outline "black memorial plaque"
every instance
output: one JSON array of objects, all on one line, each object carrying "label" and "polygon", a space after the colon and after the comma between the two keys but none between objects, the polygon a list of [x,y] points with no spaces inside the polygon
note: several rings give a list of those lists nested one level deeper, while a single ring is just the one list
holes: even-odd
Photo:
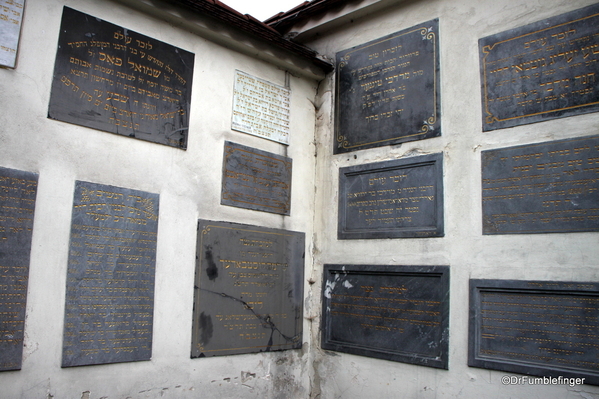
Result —
[{"label": "black memorial plaque", "polygon": [[449,266],[336,265],[324,264],[322,311],[322,348],[342,352],[394,361],[446,369],[448,368],[449,311]]},{"label": "black memorial plaque", "polygon": [[334,148],[335,154],[361,149],[388,145],[440,136],[441,132],[440,113],[438,30],[438,20],[435,19],[410,28],[340,52],[336,54],[337,75],[336,130]]},{"label": "black memorial plaque", "polygon": [[48,117],[54,119],[100,130],[184,149],[187,145],[194,54],[160,41],[69,8],[64,6],[52,86]]},{"label": "black memorial plaque", "polygon": [[483,117],[483,130],[487,131],[587,113],[599,111],[599,4],[591,6],[483,38],[479,40]]},{"label": "black memorial plaque", "polygon": [[292,162],[290,158],[227,141],[224,150],[223,172],[221,204],[243,208],[286,215],[290,214],[291,179],[292,173]]},{"label": "black memorial plaque", "polygon": [[485,151],[482,152],[482,192],[483,234],[504,234],[555,233],[599,231],[599,136],[592,136]]},{"label": "black memorial plaque", "polygon": [[38,175],[33,173],[4,168],[0,168],[0,371],[21,369],[22,359],[27,292],[34,212],[38,180]]},{"label": "black memorial plaque", "polygon": [[584,383],[599,385],[599,283],[591,282],[521,281],[472,279],[470,283],[470,313],[468,366],[547,377],[584,378]]},{"label": "black memorial plaque", "polygon": [[443,153],[435,154],[340,168],[339,183],[338,239],[367,239],[409,237],[438,237],[444,235],[443,208],[443,176],[442,163]]},{"label": "black memorial plaque", "polygon": [[297,349],[302,347],[304,253],[305,237],[304,233],[226,222],[199,220],[196,259],[196,273],[191,358]]},{"label": "black memorial plaque", "polygon": [[159,195],[135,190],[78,181],[75,187],[66,288],[66,300],[62,367],[150,360],[152,347],[154,288],[159,200]]}]

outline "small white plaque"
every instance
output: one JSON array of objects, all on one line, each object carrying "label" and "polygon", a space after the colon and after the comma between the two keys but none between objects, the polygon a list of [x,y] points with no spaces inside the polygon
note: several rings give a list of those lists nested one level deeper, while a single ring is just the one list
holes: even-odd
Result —
[{"label": "small white plaque", "polygon": [[17,51],[20,33],[25,0],[0,0],[0,66],[15,68]]},{"label": "small white plaque", "polygon": [[238,131],[261,137],[287,145],[289,144],[290,104],[290,90],[286,88],[252,76],[240,71],[236,71],[234,90],[233,103],[232,129]]}]

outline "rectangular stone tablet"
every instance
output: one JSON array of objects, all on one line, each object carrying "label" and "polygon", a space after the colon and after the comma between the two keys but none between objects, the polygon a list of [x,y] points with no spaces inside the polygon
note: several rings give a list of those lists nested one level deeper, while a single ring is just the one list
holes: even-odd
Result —
[{"label": "rectangular stone tablet", "polygon": [[599,111],[599,3],[587,7],[483,38],[479,40],[482,93],[482,118],[483,130],[487,131]]},{"label": "rectangular stone tablet", "polygon": [[38,174],[5,168],[0,168],[0,371],[21,369],[22,359],[27,292],[35,205],[38,181]]},{"label": "rectangular stone tablet", "polygon": [[297,349],[302,347],[304,264],[305,233],[235,223],[199,220],[196,256],[196,272],[191,358]]},{"label": "rectangular stone tablet", "polygon": [[400,362],[447,369],[448,365],[449,314],[449,266],[353,265],[325,264],[323,282],[322,333],[322,348],[342,352]]},{"label": "rectangular stone tablet", "polygon": [[434,137],[441,135],[439,74],[439,39],[438,18],[337,53],[336,58],[337,78],[336,127],[334,153],[342,153],[367,148],[389,145]]},{"label": "rectangular stone tablet", "polygon": [[136,190],[85,182],[77,180],[75,189],[68,262],[62,367],[89,365],[146,360],[151,358],[152,348],[154,285],[159,202],[159,195]]},{"label": "rectangular stone tablet", "polygon": [[516,280],[491,280],[471,279],[470,284],[469,366],[546,377],[584,378],[586,384],[599,385],[599,282],[520,281]]},{"label": "rectangular stone tablet", "polygon": [[442,153],[340,168],[339,183],[338,239],[371,239],[382,238],[435,237],[444,236],[443,199],[443,154]]},{"label": "rectangular stone tablet", "polygon": [[226,141],[224,152],[221,204],[285,215],[290,215],[292,164],[291,158]]},{"label": "rectangular stone tablet", "polygon": [[289,141],[290,121],[290,89],[280,86],[240,71],[236,71],[234,88],[233,103],[232,129],[288,145]]},{"label": "rectangular stone tablet", "polygon": [[590,136],[486,151],[482,151],[482,192],[483,234],[507,234],[560,233],[593,231],[599,231],[599,136]]},{"label": "rectangular stone tablet", "polygon": [[171,45],[64,6],[60,31],[48,114],[49,118],[139,139],[184,149],[187,147],[194,54]]},{"label": "rectangular stone tablet", "polygon": [[16,63],[17,53],[20,36],[25,0],[0,0],[0,66],[14,68]]}]

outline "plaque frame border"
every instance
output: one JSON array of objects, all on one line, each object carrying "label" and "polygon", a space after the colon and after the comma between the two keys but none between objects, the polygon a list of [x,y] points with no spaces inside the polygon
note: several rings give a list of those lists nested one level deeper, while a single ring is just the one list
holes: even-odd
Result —
[{"label": "plaque frame border", "polygon": [[[334,130],[334,137],[333,154],[343,154],[358,150],[375,148],[442,136],[441,115],[441,94],[440,89],[441,85],[440,78],[441,72],[439,42],[435,35],[440,35],[439,24],[439,18],[435,18],[404,29],[340,51],[336,52],[335,79]],[[340,127],[340,106],[339,102],[340,96],[339,89],[340,69],[344,67],[350,58],[352,53],[380,43],[386,41],[415,32],[420,32],[424,39],[433,40],[433,58],[434,66],[433,71],[434,75],[433,79],[434,85],[433,89],[434,103],[433,115],[424,120],[420,132],[364,143],[349,146],[346,136],[342,134]],[[425,25],[435,23],[436,31],[430,31]],[[343,52],[345,57],[340,57],[337,64],[337,57]]]},{"label": "plaque frame border", "polygon": [[[599,282],[573,281],[562,281],[491,279],[469,279],[469,314],[468,337],[468,366],[478,368],[508,372],[540,377],[551,377],[584,378],[584,384],[599,385],[599,371],[594,373],[583,369],[568,368],[561,366],[544,366],[540,363],[535,363],[531,361],[522,361],[481,356],[477,354],[477,350],[480,346],[479,327],[477,320],[480,320],[480,291],[493,292],[521,292],[534,293],[553,292],[563,294],[569,292],[575,292],[599,295]],[[592,285],[594,290],[572,289],[565,286],[573,284],[580,285]],[[546,283],[554,287],[531,288],[529,283]]]},{"label": "plaque frame border", "polygon": [[[337,231],[339,240],[350,239],[376,239],[399,238],[421,238],[444,237],[444,212],[443,164],[444,152],[403,158],[339,168],[339,190],[338,213],[338,226]],[[420,167],[434,165],[436,174],[433,178],[435,182],[436,214],[436,224],[433,228],[427,227],[415,227],[380,229],[358,229],[350,230],[346,229],[347,221],[347,215],[341,210],[346,208],[346,197],[341,187],[347,183],[347,176],[365,174],[379,171],[383,172],[398,169],[408,169],[414,167]]]},{"label": "plaque frame border", "polygon": [[480,173],[481,181],[481,231],[483,236],[515,235],[530,234],[559,234],[582,233],[587,233],[598,232],[599,228],[587,227],[574,230],[559,230],[555,229],[535,230],[524,230],[494,231],[485,225],[485,203],[483,194],[484,186],[483,180],[485,179],[484,170],[487,165],[484,155],[504,151],[517,150],[542,146],[545,147],[556,144],[595,139],[599,144],[599,135],[584,136],[561,139],[544,141],[536,143],[522,144],[505,147],[501,147],[484,150],[480,153],[481,163]]},{"label": "plaque frame border", "polygon": [[[485,133],[497,130],[515,127],[569,117],[582,115],[590,113],[599,112],[599,101],[591,103],[573,106],[530,114],[515,116],[503,119],[498,119],[488,110],[486,68],[486,58],[496,45],[533,34],[590,18],[599,16],[599,4],[593,4],[556,15],[480,38],[477,44],[479,55],[479,71],[481,82],[481,102],[482,132]],[[491,126],[485,121],[495,119],[492,123],[499,122],[507,122],[500,126]],[[484,40],[489,42],[492,37],[497,39],[493,44],[484,44]],[[575,19],[562,22],[567,15],[572,15]],[[516,36],[511,33],[519,32]],[[525,32],[522,31],[527,28]]]},{"label": "plaque frame border", "polygon": [[336,343],[328,339],[328,333],[330,329],[327,324],[331,320],[326,318],[329,301],[325,294],[326,287],[324,282],[322,288],[322,315],[320,328],[321,332],[321,348],[325,350],[339,352],[397,362],[430,367],[448,370],[449,360],[449,335],[450,299],[450,267],[445,265],[426,266],[420,265],[373,265],[351,264],[323,264],[323,282],[327,281],[327,278],[334,270],[345,274],[363,274],[387,276],[426,276],[431,277],[438,276],[445,293],[442,300],[441,331],[441,338],[439,345],[440,356],[436,358],[421,356],[407,352],[397,351],[392,352],[387,349],[378,349],[355,344],[341,343]]}]

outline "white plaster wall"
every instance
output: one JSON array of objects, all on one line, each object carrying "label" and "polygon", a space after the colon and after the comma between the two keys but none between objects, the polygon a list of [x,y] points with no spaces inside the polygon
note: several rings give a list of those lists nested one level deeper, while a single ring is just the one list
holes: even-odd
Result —
[{"label": "white plaster wall", "polygon": [[[435,18],[440,18],[440,42],[442,136],[426,140],[333,155],[333,130],[334,79],[331,75],[319,88],[317,123],[318,148],[314,246],[315,262],[312,278],[316,280],[311,292],[313,325],[321,322],[319,304],[323,263],[411,265],[450,265],[450,318],[449,371],[320,350],[319,329],[313,328],[314,383],[313,394],[320,399],[345,398],[473,398],[529,398],[550,399],[599,398],[599,386],[503,386],[500,379],[508,373],[467,367],[469,278],[583,281],[599,281],[599,233],[542,234],[482,236],[480,157],[483,150],[582,136],[599,134],[599,113],[577,116],[483,133],[481,125],[481,105],[478,42],[479,38],[593,4],[595,0],[412,0],[398,2],[381,12],[352,20],[343,26],[320,32],[318,38],[304,43],[334,60],[335,53]],[[342,167],[438,152],[444,153],[444,178],[445,238],[366,240],[337,240],[338,169]]]},{"label": "white plaster wall", "polygon": [[[39,184],[34,224],[22,370],[0,373],[0,398],[14,399],[85,398],[277,398],[308,397],[308,355],[310,322],[305,322],[304,346],[302,350],[190,360],[197,218],[223,220],[306,232],[306,266],[310,265],[315,170],[314,149],[314,97],[318,83],[291,76],[291,136],[290,147],[230,130],[235,68],[280,85],[285,85],[285,71],[253,58],[233,52],[198,36],[114,2],[85,0],[27,0],[16,70],[0,69],[0,166],[39,173]],[[160,194],[152,361],[60,369],[70,223],[75,179],[147,191]],[[63,5],[70,7],[195,53],[189,137],[186,151],[47,119],[47,114],[58,35]],[[223,146],[225,139],[293,158],[291,217],[287,217],[220,205]]]}]

